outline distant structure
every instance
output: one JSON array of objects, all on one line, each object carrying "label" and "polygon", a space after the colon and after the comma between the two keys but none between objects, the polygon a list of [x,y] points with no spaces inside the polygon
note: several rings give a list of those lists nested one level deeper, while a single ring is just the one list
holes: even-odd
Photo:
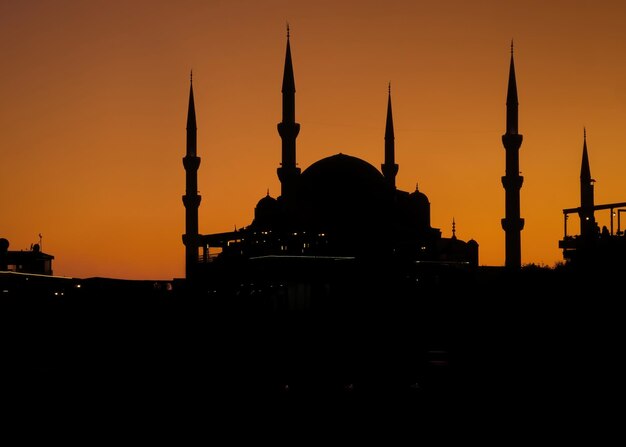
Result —
[{"label": "distant structure", "polygon": [[463,241],[457,238],[453,227],[453,238],[444,238],[438,228],[432,228],[430,220],[430,203],[427,196],[416,187],[414,192],[400,191],[395,184],[399,167],[395,160],[395,143],[390,84],[388,90],[386,123],[384,138],[384,161],[380,171],[362,159],[341,153],[321,159],[302,171],[297,163],[296,140],[301,126],[296,121],[295,94],[295,80],[288,32],[282,86],[282,120],[277,126],[282,144],[280,165],[276,171],[281,184],[281,196],[271,197],[269,191],[256,203],[253,222],[230,232],[202,235],[198,234],[198,207],[201,199],[197,192],[197,171],[200,161],[196,154],[195,113],[192,89],[190,93],[187,132],[187,153],[183,161],[187,176],[186,193],[183,199],[186,211],[186,232],[183,239],[186,249],[186,278],[205,277],[211,265],[228,263],[240,266],[247,260],[255,260],[255,265],[271,263],[273,271],[288,272],[301,262],[319,272],[320,266],[352,261],[385,264],[435,263],[472,268],[478,266],[478,244],[475,240]]},{"label": "distant structure", "polygon": [[26,273],[46,275],[53,275],[52,264],[54,256],[42,252],[39,244],[32,245],[31,250],[9,251],[9,241],[4,238],[0,238],[0,271],[7,271],[21,273]]},{"label": "distant structure", "polygon": [[519,151],[523,138],[518,132],[518,100],[513,51],[513,42],[511,42],[511,51],[507,98],[506,131],[502,138],[502,142],[506,152],[506,173],[501,179],[505,192],[505,217],[501,221],[502,227],[505,232],[505,267],[513,269],[521,269],[521,232],[524,226],[524,219],[520,217],[520,192],[523,182],[523,178],[520,174],[519,165]]},{"label": "distant structure", "polygon": [[[626,202],[620,202],[596,205],[594,199],[594,180],[591,175],[587,143],[587,136],[586,129],[584,129],[582,158],[580,174],[580,207],[563,209],[564,219],[564,237],[559,242],[559,248],[563,249],[564,260],[567,264],[588,269],[615,267],[623,267],[626,257],[626,232],[621,229],[621,214],[626,212]],[[571,214],[578,214],[580,222],[580,235],[568,236],[568,219]],[[595,211],[609,210],[610,228],[605,226],[601,230],[595,218]],[[613,226],[617,216],[617,231]]]}]

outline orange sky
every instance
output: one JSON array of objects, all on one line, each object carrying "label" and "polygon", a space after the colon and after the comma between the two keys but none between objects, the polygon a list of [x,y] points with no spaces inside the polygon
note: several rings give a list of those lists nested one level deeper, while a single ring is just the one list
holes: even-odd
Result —
[{"label": "orange sky", "polygon": [[[360,157],[379,168],[383,158],[387,84],[391,81],[399,189],[413,191],[416,183],[431,201],[431,223],[450,238],[453,217],[459,239],[478,241],[480,265],[504,265],[504,191],[500,180],[506,164],[500,136],[504,133],[510,40],[514,37],[521,134],[520,167],[525,180],[521,192],[521,216],[527,221],[522,234],[522,262],[552,265],[563,258],[557,242],[563,235],[562,209],[578,206],[583,127],[587,128],[589,155],[597,204],[626,201],[624,170],[626,160],[626,3],[615,1],[462,1],[428,2],[385,0],[251,1],[64,0],[0,2],[0,221],[0,236],[9,239],[12,250],[27,249],[43,234],[43,250],[55,256],[54,274],[79,277],[100,276],[137,279],[169,279],[184,276],[184,208],[181,200],[185,187],[183,165],[189,72],[193,68],[198,134],[201,233],[228,231],[251,223],[256,202],[269,190],[274,197],[280,190],[276,172],[280,159],[280,139],[275,126],[281,120],[281,88],[285,47],[285,23],[289,21],[296,86],[296,119],[302,126],[297,142],[298,163],[303,169],[320,158],[340,152]],[[597,212],[597,221],[608,226],[608,213]],[[578,233],[578,219],[573,216],[569,233]]]}]

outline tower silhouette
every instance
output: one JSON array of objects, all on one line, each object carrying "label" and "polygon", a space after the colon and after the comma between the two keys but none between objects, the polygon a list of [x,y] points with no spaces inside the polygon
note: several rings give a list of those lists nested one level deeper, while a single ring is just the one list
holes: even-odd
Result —
[{"label": "tower silhouette", "polygon": [[385,147],[384,162],[381,167],[382,172],[386,180],[392,188],[396,187],[395,181],[398,170],[398,164],[395,163],[395,143],[392,112],[391,97],[391,86],[389,83],[388,92],[388,100],[386,124],[385,134],[384,138],[385,142]]},{"label": "tower silhouette", "polygon": [[296,180],[299,175],[301,170],[297,167],[296,158],[296,141],[300,128],[300,124],[295,121],[295,82],[290,47],[290,37],[289,26],[287,26],[287,41],[282,88],[282,121],[277,125],[278,131],[282,141],[282,151],[281,166],[276,170],[281,184],[281,195],[285,198],[289,198],[293,196]]},{"label": "tower silhouette", "polygon": [[519,151],[523,138],[518,132],[518,101],[513,51],[513,42],[511,42],[511,54],[507,96],[506,133],[501,137],[506,153],[506,167],[505,175],[501,179],[505,192],[505,217],[501,221],[502,227],[505,232],[505,267],[516,269],[521,268],[521,231],[524,226],[524,220],[520,216],[520,192],[523,182],[523,178],[520,174],[519,167]]},{"label": "tower silhouette", "polygon": [[[583,142],[582,159],[580,173],[580,207],[563,209],[564,219],[564,234],[563,239],[559,241],[559,248],[563,249],[563,257],[565,261],[584,272],[621,272],[625,265],[626,241],[626,231],[622,230],[620,219],[621,213],[626,212],[626,202],[618,202],[599,204],[595,204],[594,193],[595,181],[591,176],[586,134],[586,128],[583,132]],[[578,214],[580,223],[580,235],[568,236],[567,218],[572,214]],[[595,218],[595,211],[608,211],[610,228],[604,225],[601,230]],[[617,232],[614,231],[614,219],[617,215]]]},{"label": "tower silhouette", "polygon": [[198,232],[198,209],[201,201],[201,197],[198,193],[197,180],[197,173],[201,159],[197,155],[197,133],[195,107],[194,100],[192,75],[190,75],[190,87],[188,111],[186,131],[187,131],[186,150],[186,154],[183,158],[183,165],[186,172],[186,192],[182,198],[185,209],[185,233],[182,238],[185,246],[185,272],[188,279],[193,276],[198,260],[199,237]]},{"label": "tower silhouette", "polygon": [[596,224],[594,214],[594,184],[595,180],[591,178],[586,138],[586,129],[584,129],[584,137],[582,159],[580,175],[580,232],[581,236],[587,237],[593,235],[596,229]]}]

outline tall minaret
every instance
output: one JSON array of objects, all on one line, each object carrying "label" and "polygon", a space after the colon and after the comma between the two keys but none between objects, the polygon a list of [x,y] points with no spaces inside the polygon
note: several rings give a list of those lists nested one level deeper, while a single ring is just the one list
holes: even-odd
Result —
[{"label": "tall minaret", "polygon": [[182,238],[186,248],[185,261],[185,266],[186,278],[189,279],[193,276],[198,259],[198,209],[201,201],[201,197],[198,193],[197,171],[199,167],[201,159],[196,155],[197,143],[197,131],[192,79],[192,73],[190,76],[190,87],[187,126],[186,156],[183,159],[183,163],[186,174],[186,193],[182,198],[186,210],[185,217],[185,233]]},{"label": "tall minaret", "polygon": [[277,170],[278,176],[281,183],[281,194],[283,198],[291,196],[295,188],[295,182],[301,171],[297,166],[296,159],[296,141],[300,128],[300,124],[295,121],[295,83],[292,62],[290,47],[290,37],[289,26],[287,26],[287,42],[282,89],[282,121],[277,126],[279,134],[282,140],[282,151],[281,166]]},{"label": "tall minaret", "polygon": [[506,153],[506,174],[501,178],[505,193],[505,218],[501,220],[502,227],[505,232],[505,267],[516,269],[521,268],[521,231],[524,226],[524,220],[520,216],[520,192],[523,182],[523,177],[519,175],[519,149],[522,143],[523,136],[518,133],[518,100],[513,53],[513,41],[511,41],[511,52],[507,99],[506,133],[501,137]]},{"label": "tall minaret", "polygon": [[584,138],[580,178],[580,211],[579,215],[580,219],[580,232],[581,236],[590,236],[595,234],[596,230],[596,224],[594,214],[594,184],[595,180],[591,177],[586,138],[586,129],[584,129]]},{"label": "tall minaret", "polygon": [[393,121],[392,115],[391,94],[391,87],[389,82],[388,89],[388,102],[385,135],[384,137],[385,141],[385,155],[384,162],[381,167],[383,175],[390,186],[395,189],[396,187],[395,180],[398,170],[398,164],[395,163],[395,149]]}]

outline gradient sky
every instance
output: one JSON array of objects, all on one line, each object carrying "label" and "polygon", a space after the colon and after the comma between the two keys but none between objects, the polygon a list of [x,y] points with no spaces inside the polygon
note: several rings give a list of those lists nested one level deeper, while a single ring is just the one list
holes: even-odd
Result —
[{"label": "gradient sky", "polygon": [[[431,202],[431,224],[449,238],[454,217],[458,238],[478,241],[480,265],[504,265],[504,191],[500,179],[506,166],[501,137],[505,129],[505,104],[511,42],[514,38],[521,134],[520,167],[525,180],[521,192],[521,216],[527,221],[522,234],[522,263],[553,265],[563,259],[557,243],[563,236],[563,208],[577,207],[584,126],[586,131],[596,204],[626,201],[626,25],[626,1],[459,1],[423,2],[411,0],[223,1],[94,0],[0,1],[0,235],[10,240],[10,250],[28,249],[43,233],[43,251],[55,255],[54,273],[62,276],[168,279],[184,276],[184,209],[181,198],[186,188],[183,165],[189,74],[193,68],[198,137],[201,234],[228,231],[251,224],[255,204],[267,192],[276,197],[280,190],[276,169],[280,161],[280,139],[275,126],[281,119],[281,88],[286,38],[285,24],[289,21],[296,86],[296,119],[302,126],[297,142],[298,164],[303,169],[320,158],[341,152],[360,157],[379,168],[383,158],[387,87],[391,81],[399,189],[413,191],[417,182]],[[608,211],[595,214],[600,225],[609,225]],[[569,233],[578,234],[578,218],[573,215]]]}]

